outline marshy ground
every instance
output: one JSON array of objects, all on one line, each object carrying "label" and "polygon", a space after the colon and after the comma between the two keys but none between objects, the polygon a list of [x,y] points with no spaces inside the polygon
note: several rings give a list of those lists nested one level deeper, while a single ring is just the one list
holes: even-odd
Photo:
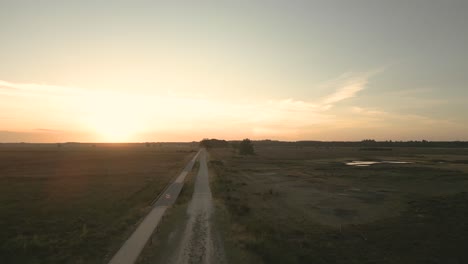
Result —
[{"label": "marshy ground", "polygon": [[[394,148],[390,151],[369,151],[351,147],[327,148],[288,146],[259,146],[255,156],[239,156],[234,150],[227,148],[211,149],[211,164],[216,175],[213,181],[213,194],[216,199],[217,217],[225,241],[227,258],[232,263],[453,263],[463,263],[467,256],[465,250],[468,246],[468,176],[468,149]],[[350,161],[403,161],[412,163],[384,163],[363,167],[347,166]]]}]

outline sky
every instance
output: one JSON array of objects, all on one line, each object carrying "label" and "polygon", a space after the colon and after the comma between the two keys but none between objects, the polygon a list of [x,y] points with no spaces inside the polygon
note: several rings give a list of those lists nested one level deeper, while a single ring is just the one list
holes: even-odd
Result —
[{"label": "sky", "polygon": [[468,0],[398,0],[390,1],[368,0],[317,1],[283,0],[192,1],[46,0],[0,0],[0,142],[104,142],[197,141],[203,138],[301,140],[468,140]]}]

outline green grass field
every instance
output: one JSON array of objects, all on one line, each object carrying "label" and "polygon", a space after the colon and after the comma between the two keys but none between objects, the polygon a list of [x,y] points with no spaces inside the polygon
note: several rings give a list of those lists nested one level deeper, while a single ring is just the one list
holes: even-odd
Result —
[{"label": "green grass field", "polygon": [[[228,260],[232,263],[453,263],[464,263],[467,257],[468,237],[468,149],[394,148],[390,151],[363,150],[358,148],[329,148],[277,146],[260,147],[255,156],[239,156],[232,148],[211,149],[211,165],[215,174],[213,184],[214,196],[217,200],[217,218],[223,233]],[[367,167],[346,166],[346,162],[358,160],[407,161],[411,164],[378,164]]]},{"label": "green grass field", "polygon": [[0,144],[0,263],[104,263],[120,246],[138,222],[148,210],[151,202],[173,177],[177,175],[192,156],[196,147],[189,144],[156,144],[148,146],[144,144],[63,144],[59,146],[52,144]]}]

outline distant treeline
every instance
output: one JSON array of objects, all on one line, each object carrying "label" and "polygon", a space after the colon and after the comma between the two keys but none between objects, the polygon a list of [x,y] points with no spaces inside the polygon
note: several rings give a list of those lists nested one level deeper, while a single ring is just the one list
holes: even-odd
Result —
[{"label": "distant treeline", "polygon": [[228,147],[230,146],[229,142],[225,140],[211,139],[202,139],[204,140],[200,141],[200,146],[207,148],[213,148]]},{"label": "distant treeline", "polygon": [[[253,144],[259,146],[273,146],[310,147],[358,147],[364,150],[386,150],[383,148],[402,147],[418,147],[441,148],[468,148],[468,142],[464,141],[429,141],[425,140],[417,141],[377,141],[370,139],[359,141],[293,141],[295,142],[288,141],[262,140],[252,141]],[[215,139],[203,139],[200,143],[201,146],[209,148],[228,147],[238,148],[240,141],[230,141]]]},{"label": "distant treeline", "polygon": [[254,144],[258,145],[269,146],[281,145],[284,146],[302,146],[325,147],[353,147],[370,148],[368,149],[377,148],[405,147],[418,147],[441,148],[468,148],[468,142],[464,141],[429,141],[425,140],[419,141],[378,141],[367,139],[360,141],[306,141],[286,142],[282,141],[266,140],[254,141]]}]

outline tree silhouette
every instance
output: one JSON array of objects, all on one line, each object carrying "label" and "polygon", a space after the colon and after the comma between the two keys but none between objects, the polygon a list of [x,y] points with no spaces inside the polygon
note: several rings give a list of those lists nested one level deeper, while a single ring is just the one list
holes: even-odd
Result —
[{"label": "tree silhouette", "polygon": [[239,154],[244,155],[254,155],[254,148],[252,143],[250,139],[247,138],[247,139],[242,140],[239,145]]}]

